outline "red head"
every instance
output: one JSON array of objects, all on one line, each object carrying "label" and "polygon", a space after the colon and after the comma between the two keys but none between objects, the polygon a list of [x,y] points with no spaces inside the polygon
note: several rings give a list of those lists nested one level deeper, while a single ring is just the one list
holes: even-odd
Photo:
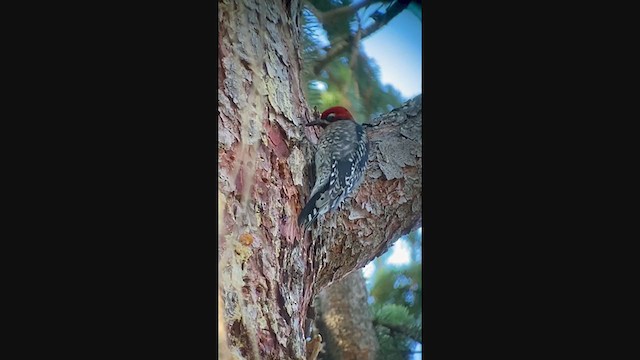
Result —
[{"label": "red head", "polygon": [[326,110],[322,113],[320,118],[327,121],[331,122],[341,120],[353,120],[353,117],[349,111],[345,108],[340,106],[335,106],[337,107],[332,107]]},{"label": "red head", "polygon": [[320,126],[325,127],[331,123],[341,120],[354,120],[352,114],[345,108],[340,106],[336,106],[328,109],[323,112],[320,116],[318,120],[314,121],[308,123],[307,126]]}]

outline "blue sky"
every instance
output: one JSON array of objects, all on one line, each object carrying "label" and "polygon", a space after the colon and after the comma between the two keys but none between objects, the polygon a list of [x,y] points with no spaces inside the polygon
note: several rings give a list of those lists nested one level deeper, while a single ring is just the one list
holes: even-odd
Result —
[{"label": "blue sky", "polygon": [[[422,23],[420,19],[409,11],[405,10],[395,17],[386,25],[363,40],[362,45],[365,53],[376,62],[380,69],[381,80],[382,84],[389,84],[400,91],[405,101],[422,93]],[[366,28],[375,22],[369,16],[378,9],[372,6],[359,11],[360,16],[363,20],[362,26]],[[325,32],[319,28],[316,33],[322,46],[329,45]]]},{"label": "blue sky", "polygon": [[363,40],[362,45],[365,53],[376,61],[381,71],[381,80],[383,84],[390,84],[400,91],[406,100],[422,93],[422,22],[413,14],[406,10],[397,16],[384,27]]}]

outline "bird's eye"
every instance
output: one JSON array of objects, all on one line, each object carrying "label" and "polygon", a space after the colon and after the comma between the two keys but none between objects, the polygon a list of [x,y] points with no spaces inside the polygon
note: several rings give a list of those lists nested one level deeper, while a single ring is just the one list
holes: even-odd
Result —
[{"label": "bird's eye", "polygon": [[327,115],[327,120],[332,121],[335,117],[335,113],[331,113]]}]

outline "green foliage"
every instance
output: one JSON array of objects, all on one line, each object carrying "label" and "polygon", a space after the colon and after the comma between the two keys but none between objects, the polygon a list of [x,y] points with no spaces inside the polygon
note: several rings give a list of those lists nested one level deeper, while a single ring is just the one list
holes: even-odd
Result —
[{"label": "green foliage", "polygon": [[[347,48],[345,52],[334,58],[323,66],[321,70],[317,72],[316,65],[324,59],[327,53],[327,49],[331,49],[352,39],[359,25],[356,15],[350,14],[339,16],[334,16],[321,22],[309,10],[305,10],[302,17],[303,29],[302,33],[303,59],[302,79],[306,85],[305,92],[310,108],[317,106],[320,111],[333,106],[345,106],[350,110],[358,122],[368,122],[372,117],[389,111],[401,105],[404,100],[399,91],[389,85],[383,85],[380,80],[380,71],[374,61],[365,54],[361,46]],[[352,4],[352,0],[311,0],[310,2],[318,11],[325,13]],[[326,85],[326,90],[317,87],[318,81]],[[326,34],[326,39],[322,39],[321,34]],[[381,1],[376,8],[387,1]],[[330,43],[327,48],[326,40]]]},{"label": "green foliage", "polygon": [[379,344],[378,358],[393,360],[403,360],[408,359],[414,343],[422,341],[421,336],[421,328],[419,320],[413,317],[409,312],[406,307],[394,304],[386,304],[378,309],[374,315],[374,325]]},{"label": "green foliage", "polygon": [[376,306],[382,306],[388,304],[396,304],[401,305],[407,308],[413,316],[420,316],[422,309],[422,267],[420,263],[413,262],[408,265],[400,267],[394,267],[386,266],[377,270],[373,279],[373,285],[370,292]]},{"label": "green foliage", "polygon": [[411,250],[411,263],[401,266],[391,266],[386,264],[391,254],[390,250],[375,260],[376,270],[371,280],[372,284],[369,293],[373,300],[370,306],[374,315],[374,325],[380,346],[378,355],[379,359],[402,360],[409,359],[416,341],[422,343],[422,331],[421,327],[422,313],[422,283],[421,246],[422,241],[421,233],[413,232],[403,238]]},{"label": "green foliage", "polygon": [[[339,41],[345,37],[350,33],[350,21],[352,17],[348,15],[337,15],[325,21],[324,26],[330,42],[333,43]],[[346,6],[350,6],[353,2],[349,0],[335,0],[331,1],[323,0],[313,0],[309,2],[320,11],[325,12]]]},{"label": "green foliage", "polygon": [[380,72],[376,63],[365,54],[360,51],[358,61],[359,64],[366,64],[363,66],[359,66],[354,69],[354,76],[359,87],[362,89],[360,93],[363,106],[369,118],[391,110],[402,105],[402,94],[391,85],[383,85],[380,80]]},{"label": "green foliage", "polygon": [[317,44],[317,32],[321,27],[318,21],[313,17],[309,11],[304,11],[302,18],[302,62],[303,66],[301,70],[301,75],[302,81],[306,84],[305,93],[307,99],[310,104],[319,104],[319,100],[322,93],[315,85],[316,79],[315,75],[313,73],[313,65],[321,56],[321,54]]},{"label": "green foliage", "polygon": [[375,315],[375,319],[379,322],[387,325],[394,326],[404,326],[404,324],[408,324],[415,321],[415,320],[409,312],[407,308],[401,305],[393,304],[387,304],[382,306],[376,311]]}]

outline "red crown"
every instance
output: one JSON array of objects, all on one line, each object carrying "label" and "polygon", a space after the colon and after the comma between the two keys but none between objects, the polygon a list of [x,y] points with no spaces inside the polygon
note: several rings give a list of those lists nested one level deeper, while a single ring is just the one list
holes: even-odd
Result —
[{"label": "red crown", "polygon": [[[324,111],[321,115],[321,119],[328,120],[328,121],[345,120],[353,120],[353,117],[349,111],[345,108],[340,106],[335,106],[337,107],[332,107]],[[328,116],[333,113],[334,115],[335,116],[330,119],[329,120]]]}]

